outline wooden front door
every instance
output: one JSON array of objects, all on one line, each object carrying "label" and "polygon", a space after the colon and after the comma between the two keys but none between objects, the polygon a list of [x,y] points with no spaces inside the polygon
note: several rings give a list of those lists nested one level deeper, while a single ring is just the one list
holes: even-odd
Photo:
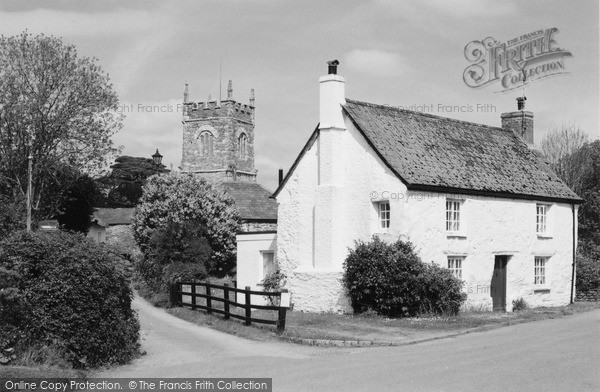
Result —
[{"label": "wooden front door", "polygon": [[491,289],[490,291],[493,303],[493,311],[506,311],[506,269],[508,258],[508,256],[495,256],[494,267],[491,283]]}]

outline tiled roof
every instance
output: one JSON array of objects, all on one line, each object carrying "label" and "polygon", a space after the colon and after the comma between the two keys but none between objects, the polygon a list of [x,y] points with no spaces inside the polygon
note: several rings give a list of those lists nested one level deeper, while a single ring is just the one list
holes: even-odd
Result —
[{"label": "tiled roof", "polygon": [[344,110],[353,122],[382,159],[407,185],[409,189],[426,190],[462,191],[466,193],[497,194],[504,197],[511,196],[531,198],[580,201],[579,197],[572,191],[551,171],[538,154],[534,152],[510,130],[399,109],[392,107],[347,100]]},{"label": "tiled roof", "polygon": [[246,182],[236,181],[234,182],[224,182],[220,184],[228,194],[234,199],[236,207],[240,215],[243,220],[258,221],[277,221],[277,202],[270,198],[271,192],[259,184],[251,182]]},{"label": "tiled roof", "polygon": [[127,225],[132,223],[135,210],[135,208],[97,208],[94,213],[94,217],[100,220],[104,223],[110,225]]}]

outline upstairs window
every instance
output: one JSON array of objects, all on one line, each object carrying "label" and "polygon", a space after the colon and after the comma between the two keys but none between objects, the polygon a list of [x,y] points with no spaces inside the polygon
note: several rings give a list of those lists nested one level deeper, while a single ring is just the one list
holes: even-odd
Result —
[{"label": "upstairs window", "polygon": [[446,232],[459,232],[461,228],[460,215],[461,201],[457,200],[446,200]]},{"label": "upstairs window", "polygon": [[238,155],[240,159],[245,159],[247,155],[247,136],[244,132],[239,136],[238,141]]},{"label": "upstairs window", "polygon": [[456,278],[461,279],[462,279],[462,264],[464,257],[463,257],[452,256],[448,257],[448,268]]},{"label": "upstairs window", "polygon": [[548,216],[548,212],[549,206],[545,204],[536,204],[536,233],[540,235],[544,235],[548,233],[548,222],[547,220]]},{"label": "upstairs window", "polygon": [[387,230],[390,226],[390,205],[388,201],[383,201],[378,203],[378,212],[380,224],[380,228],[384,230]]},{"label": "upstairs window", "polygon": [[203,131],[199,136],[201,151],[203,157],[212,157],[213,153],[213,140],[214,138],[211,132],[207,131]]}]

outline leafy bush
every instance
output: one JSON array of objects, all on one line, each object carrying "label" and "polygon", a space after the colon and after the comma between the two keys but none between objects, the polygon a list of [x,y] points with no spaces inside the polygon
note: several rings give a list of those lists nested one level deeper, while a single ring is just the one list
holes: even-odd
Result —
[{"label": "leafy bush", "polygon": [[344,282],[349,292],[353,309],[358,313],[371,309],[380,314],[393,317],[413,316],[423,312],[448,313],[456,313],[466,298],[465,294],[461,293],[462,282],[452,276],[450,272],[440,267],[423,263],[416,254],[412,243],[399,240],[392,244],[388,244],[373,236],[372,242],[357,241],[355,249],[351,249],[345,263]]},{"label": "leafy bush", "polygon": [[521,297],[512,301],[513,305],[513,311],[521,311],[525,310],[529,308],[529,306],[525,300]]},{"label": "leafy bush", "polygon": [[155,231],[148,244],[146,252],[138,266],[138,272],[151,289],[156,292],[166,291],[170,282],[180,280],[200,280],[206,278],[208,270],[212,270],[212,250],[206,236],[206,229],[197,221],[186,221],[184,222],[169,222],[163,227]]},{"label": "leafy bush", "polygon": [[13,232],[23,228],[25,225],[25,201],[21,200],[14,200],[8,197],[0,196],[0,240],[8,236]]},{"label": "leafy bush", "polygon": [[[76,367],[91,367],[113,363],[125,363],[138,354],[139,323],[131,307],[132,293],[129,287],[127,275],[117,256],[104,246],[93,242],[80,235],[58,232],[47,233],[41,232],[28,233],[18,232],[0,243],[1,283],[14,293],[12,299],[3,298],[0,307],[0,337],[8,344],[15,344],[23,349],[35,346],[50,346]],[[19,327],[20,334],[16,336],[5,333],[6,325]]]},{"label": "leafy bush", "polygon": [[207,265],[208,273],[215,276],[223,276],[230,272],[235,264],[235,257],[236,245],[235,236],[239,228],[239,218],[234,206],[234,202],[219,188],[212,185],[203,178],[183,175],[164,175],[150,177],[144,187],[144,193],[137,208],[133,224],[134,236],[142,251],[146,256],[151,253],[151,239],[156,230],[172,222],[196,221],[201,226],[206,228],[206,238],[212,250],[210,261]]},{"label": "leafy bush", "polygon": [[600,288],[600,255],[592,252],[586,254],[577,254],[576,261],[576,288],[578,292],[584,292]]},{"label": "leafy bush", "polygon": [[462,281],[454,277],[451,271],[434,263],[425,264],[425,268],[418,277],[421,304],[420,311],[422,312],[444,314],[457,314],[462,304],[466,299],[466,294],[462,292]]}]

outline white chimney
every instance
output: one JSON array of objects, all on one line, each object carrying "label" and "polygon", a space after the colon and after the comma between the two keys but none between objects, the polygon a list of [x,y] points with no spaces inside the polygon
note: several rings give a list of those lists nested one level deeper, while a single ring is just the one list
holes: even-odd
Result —
[{"label": "white chimney", "polygon": [[341,105],[345,104],[345,79],[341,76],[337,74],[337,66],[340,62],[336,60],[328,61],[328,75],[319,78],[320,88],[320,129],[332,128],[345,129]]}]

